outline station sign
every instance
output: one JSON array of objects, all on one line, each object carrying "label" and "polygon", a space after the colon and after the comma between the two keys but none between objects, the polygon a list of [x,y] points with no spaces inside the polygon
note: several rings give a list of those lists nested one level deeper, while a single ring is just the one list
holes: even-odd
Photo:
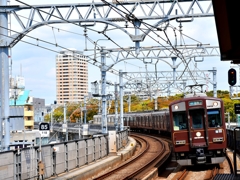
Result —
[{"label": "station sign", "polygon": [[39,131],[41,135],[41,137],[49,137],[50,135],[50,127],[49,123],[43,122],[39,124]]},{"label": "station sign", "polygon": [[50,130],[50,126],[49,123],[42,122],[41,124],[40,122],[39,129],[40,131],[49,130]]}]

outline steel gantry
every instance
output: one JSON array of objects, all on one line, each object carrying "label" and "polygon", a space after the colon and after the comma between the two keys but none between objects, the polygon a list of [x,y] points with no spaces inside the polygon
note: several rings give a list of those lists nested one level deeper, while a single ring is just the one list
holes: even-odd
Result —
[{"label": "steel gantry", "polygon": [[[5,36],[1,37],[0,42],[1,45],[12,47],[28,33],[38,27],[50,24],[67,23],[71,23],[81,27],[88,26],[92,26],[98,23],[102,23],[110,25],[124,32],[135,42],[143,41],[144,39],[150,32],[161,24],[175,19],[179,21],[183,22],[190,18],[209,17],[213,17],[212,0],[149,0],[119,1],[120,3],[116,1],[108,2],[104,0],[100,3],[95,2],[89,3],[67,4],[37,5],[29,5],[17,0],[23,4],[23,6],[8,6],[4,1],[6,0],[1,0],[0,11],[2,13],[13,15],[12,20],[16,20],[23,31],[12,30],[12,37]],[[144,22],[149,20],[157,20],[158,22],[152,22],[150,29],[138,34],[131,34],[127,26],[124,27],[119,25],[119,22],[133,22],[138,28]],[[18,12],[22,11],[27,15],[23,16]],[[105,27],[101,32],[106,31],[110,27]],[[6,26],[2,25],[0,28],[9,28]],[[137,23],[140,19],[142,23]]]},{"label": "steel gantry", "polygon": [[[128,79],[132,79],[126,82],[124,87],[127,89],[133,89],[136,91],[149,91],[149,86],[154,91],[158,90],[159,91],[167,93],[169,96],[169,88],[178,90],[180,92],[185,93],[185,87],[181,86],[183,85],[185,81],[186,86],[187,84],[203,84],[207,81],[209,81],[213,86],[214,97],[216,97],[216,84],[217,86],[216,77],[216,68],[211,69],[213,70],[198,70],[196,69],[190,72],[188,71],[159,71],[137,72],[124,72],[122,76],[124,79],[126,75]],[[208,75],[208,73],[212,73],[214,79],[210,80]],[[193,77],[195,81],[192,81],[192,77]]]},{"label": "steel gantry", "polygon": [[[193,76],[195,80],[194,85],[197,85],[201,87],[204,85],[202,81],[210,81],[213,85],[213,91],[214,97],[217,97],[217,88],[216,75],[217,71],[215,67],[214,66],[212,70],[194,70],[190,72],[188,71],[177,71],[173,70],[173,71],[150,72],[122,72],[122,70],[119,71],[119,84],[120,112],[120,127],[122,131],[123,125],[123,90],[124,88],[129,89],[134,89],[134,92],[140,91],[141,92],[148,92],[152,97],[152,92],[167,92],[169,96],[171,91],[170,88],[174,88],[176,90],[185,94],[186,92],[187,82],[193,78],[189,78]],[[209,72],[213,74],[213,80],[209,80],[209,76],[206,76],[206,73],[210,73]],[[128,76],[129,81],[123,83],[123,78],[125,77]],[[193,90],[194,89],[190,88],[189,91]],[[202,87],[201,90],[202,92]]]},{"label": "steel gantry", "polygon": [[[114,64],[107,65],[108,67],[108,71],[112,72],[112,73],[116,74],[116,72],[110,68],[114,66],[114,65],[122,61],[136,59],[140,60],[144,63],[154,63],[159,60],[163,61],[169,64],[169,62],[165,60],[164,59],[177,57],[181,59],[191,59],[195,61],[196,62],[202,62],[204,57],[219,57],[220,55],[220,51],[218,46],[214,46],[197,44],[195,45],[176,46],[177,51],[171,50],[173,51],[168,50],[172,48],[170,46],[164,47],[160,46],[142,47],[139,50],[139,54],[135,55],[134,53],[135,49],[135,47],[122,48],[104,48],[108,55],[111,59],[113,63]],[[91,60],[89,57],[88,61],[92,64],[96,64],[94,65],[101,67],[101,63],[96,61],[96,57],[101,56],[97,53],[93,55],[92,56]],[[198,59],[198,58],[202,58],[203,59]],[[88,49],[92,51],[94,50]]]},{"label": "steel gantry", "polygon": [[[135,44],[135,50],[138,55],[140,52],[140,42],[144,40],[147,35],[154,30],[159,31],[163,30],[158,26],[164,23],[175,19],[179,22],[190,21],[194,18],[201,17],[208,17],[213,16],[213,13],[211,0],[157,0],[124,1],[120,3],[117,1],[108,2],[104,0],[100,3],[87,3],[69,4],[65,5],[61,4],[45,5],[38,5],[32,6],[24,3],[18,0],[15,0],[23,4],[14,6],[7,5],[7,0],[0,0],[0,59],[1,63],[0,68],[1,77],[0,84],[1,102],[0,125],[0,137],[1,145],[5,150],[9,149],[10,142],[9,119],[9,66],[8,57],[9,47],[12,47],[31,31],[39,27],[50,24],[65,23],[71,23],[81,27],[93,26],[98,23],[105,24],[107,25],[101,30],[95,30],[98,32],[104,34],[111,26],[122,31],[128,35]],[[12,29],[8,29],[8,15],[11,15],[12,20],[17,22],[21,30]],[[153,20],[148,28],[142,32],[140,29],[143,24],[146,25],[145,21],[148,21]],[[131,34],[128,27],[130,23],[135,29],[135,34]],[[125,26],[118,25],[121,22],[126,22]],[[25,15],[20,15],[23,10]],[[12,31],[10,36],[7,31]],[[3,123],[5,130],[2,129]],[[37,41],[40,40],[36,38]]]}]

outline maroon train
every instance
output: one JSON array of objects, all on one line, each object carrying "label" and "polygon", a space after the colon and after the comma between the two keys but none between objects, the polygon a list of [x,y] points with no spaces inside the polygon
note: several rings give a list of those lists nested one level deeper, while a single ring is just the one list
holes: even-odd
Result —
[{"label": "maroon train", "polygon": [[[124,114],[124,125],[129,126],[132,131],[154,131],[160,133],[170,134],[172,139],[173,147],[176,157],[177,162],[181,165],[185,166],[197,164],[217,164],[223,162],[225,159],[225,150],[227,145],[226,140],[226,132],[223,103],[221,99],[209,97],[202,93],[193,95],[192,94],[180,100],[172,102],[169,106],[169,110],[167,109],[153,112],[129,113]],[[115,115],[108,115],[108,122],[114,122]]]}]

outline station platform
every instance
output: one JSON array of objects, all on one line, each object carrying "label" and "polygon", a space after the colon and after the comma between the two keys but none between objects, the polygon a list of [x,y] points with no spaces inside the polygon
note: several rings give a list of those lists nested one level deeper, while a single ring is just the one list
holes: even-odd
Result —
[{"label": "station platform", "polygon": [[107,171],[112,168],[124,161],[132,157],[136,148],[136,142],[133,138],[129,137],[128,136],[129,140],[128,143],[125,147],[114,153],[111,153],[107,156],[106,157],[89,164],[68,172],[60,174],[54,177],[48,178],[48,180],[64,180],[68,179],[75,180],[88,180],[93,179],[102,173]]}]

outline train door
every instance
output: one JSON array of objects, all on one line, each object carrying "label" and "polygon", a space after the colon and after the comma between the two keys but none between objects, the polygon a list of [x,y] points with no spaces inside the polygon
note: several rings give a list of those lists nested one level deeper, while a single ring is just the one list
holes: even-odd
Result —
[{"label": "train door", "polygon": [[191,147],[205,147],[207,146],[206,137],[205,126],[204,109],[195,109],[191,110],[190,108],[189,113],[189,118],[190,116],[189,123],[189,129],[190,143]]}]

